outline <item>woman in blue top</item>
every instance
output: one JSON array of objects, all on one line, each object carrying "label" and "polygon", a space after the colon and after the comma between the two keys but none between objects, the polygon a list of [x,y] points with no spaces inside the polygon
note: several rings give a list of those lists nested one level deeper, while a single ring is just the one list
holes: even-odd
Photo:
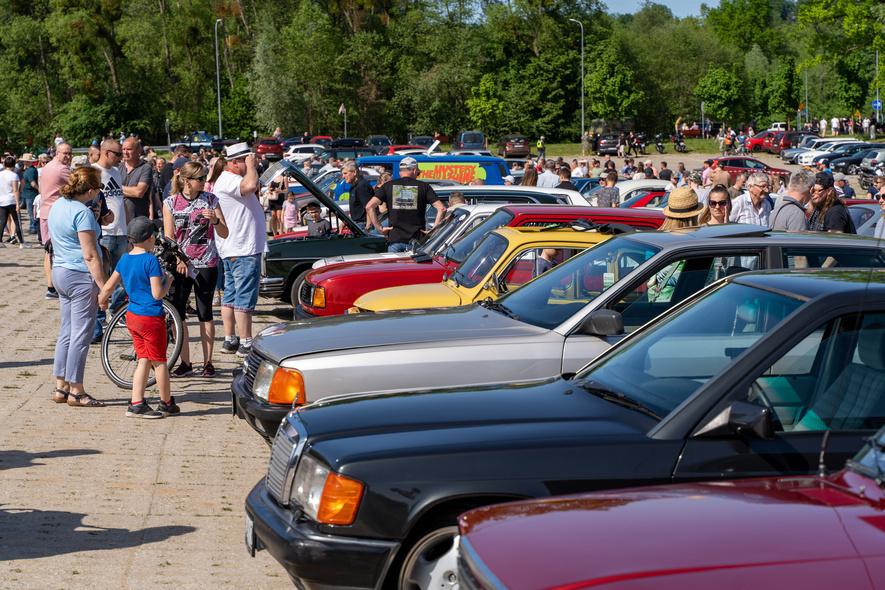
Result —
[{"label": "woman in blue top", "polygon": [[61,188],[61,198],[53,203],[48,216],[48,222],[53,250],[52,281],[59,294],[61,317],[61,326],[56,347],[53,370],[57,384],[54,401],[72,406],[99,407],[104,405],[85,392],[83,385],[86,360],[98,309],[97,297],[106,280],[98,243],[99,225],[95,213],[84,204],[95,199],[102,188],[100,171],[93,167],[84,167],[73,171],[67,184]]}]

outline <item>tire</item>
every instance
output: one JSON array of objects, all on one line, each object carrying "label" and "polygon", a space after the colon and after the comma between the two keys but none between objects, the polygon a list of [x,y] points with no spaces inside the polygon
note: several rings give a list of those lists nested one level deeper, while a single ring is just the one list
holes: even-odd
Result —
[{"label": "tire", "polygon": [[439,521],[419,535],[414,543],[409,546],[399,570],[396,587],[397,590],[407,590],[454,589],[459,588],[457,559],[459,530],[453,517],[447,524]]},{"label": "tire", "polygon": [[855,175],[859,174],[860,171],[858,166],[854,164],[850,164],[846,172],[850,175]]},{"label": "tire", "polygon": [[865,190],[869,188],[873,183],[871,179],[870,178],[861,176],[859,179],[859,184],[861,188]]},{"label": "tire", "polygon": [[[131,389],[133,376],[138,363],[131,335],[126,325],[126,312],[129,306],[128,302],[119,308],[109,322],[104,334],[101,345],[101,360],[103,369],[112,382],[121,388]],[[182,321],[177,312],[165,298],[162,303],[166,320],[167,340],[167,366],[173,367],[180,354],[183,344],[183,328]],[[152,375],[148,378],[147,387],[153,386],[156,382],[156,377]]]},{"label": "tire", "polygon": [[751,150],[753,153],[757,153],[761,151],[762,149],[760,145],[754,145]]},{"label": "tire", "polygon": [[300,293],[301,287],[305,280],[308,273],[311,272],[312,268],[308,268],[308,269],[300,273],[293,282],[290,288],[290,301],[294,308],[301,306]]}]

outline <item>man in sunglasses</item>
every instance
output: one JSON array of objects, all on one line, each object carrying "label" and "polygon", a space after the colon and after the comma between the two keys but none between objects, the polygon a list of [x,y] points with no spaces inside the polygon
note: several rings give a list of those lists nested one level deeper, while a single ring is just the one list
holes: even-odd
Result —
[{"label": "man in sunglasses", "polygon": [[793,173],[788,184],[788,192],[780,201],[771,216],[771,228],[775,230],[795,232],[802,231],[807,231],[809,227],[806,215],[806,209],[812,197],[812,188],[815,183],[815,175],[811,170],[804,168]]},{"label": "man in sunglasses", "polygon": [[[104,200],[108,209],[113,215],[113,221],[101,228],[102,233],[99,242],[108,252],[109,256],[110,272],[113,273],[121,257],[128,252],[128,244],[126,232],[127,220],[122,181],[118,167],[122,159],[122,152],[121,145],[116,139],[106,139],[99,147],[100,151],[99,158],[93,165],[101,174],[101,181],[104,187],[98,198]],[[113,294],[109,309],[113,312],[123,300],[125,295],[123,288],[119,287]],[[102,309],[99,313],[99,319],[103,319],[105,313]],[[101,332],[97,328],[96,335],[100,336]]]}]

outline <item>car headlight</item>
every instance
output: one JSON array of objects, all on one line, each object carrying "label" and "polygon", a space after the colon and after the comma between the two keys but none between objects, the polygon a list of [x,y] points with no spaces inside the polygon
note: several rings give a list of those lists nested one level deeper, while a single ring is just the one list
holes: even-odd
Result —
[{"label": "car headlight", "polygon": [[252,388],[252,393],[255,398],[265,402],[284,405],[303,405],[306,401],[306,395],[302,373],[296,370],[280,367],[268,361],[262,361],[257,369]]},{"label": "car headlight", "polygon": [[289,500],[299,505],[307,516],[320,523],[340,525],[351,525],[355,519],[364,487],[362,483],[331,472],[328,468],[304,454],[299,461]]}]

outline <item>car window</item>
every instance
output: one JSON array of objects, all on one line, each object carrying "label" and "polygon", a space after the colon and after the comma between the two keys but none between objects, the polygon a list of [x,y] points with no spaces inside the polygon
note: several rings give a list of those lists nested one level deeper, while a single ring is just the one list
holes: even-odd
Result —
[{"label": "car window", "polygon": [[508,247],[508,241],[497,234],[492,233],[485,237],[467,258],[457,267],[452,276],[457,285],[472,288],[477,286],[495,266]]},{"label": "car window", "polygon": [[759,254],[748,254],[741,256],[717,256],[687,257],[669,261],[663,266],[659,265],[638,280],[634,288],[626,292],[614,305],[614,309],[622,314],[625,333],[631,333],[640,327],[720,278],[758,268],[762,262]]},{"label": "car window", "polygon": [[472,230],[466,233],[454,244],[447,249],[444,254],[446,259],[458,263],[462,262],[475,248],[478,243],[489,233],[500,227],[507,225],[514,219],[514,213],[503,209],[499,209]]},{"label": "car window", "polygon": [[875,215],[875,210],[873,209],[861,206],[853,206],[848,208],[849,213],[854,223],[856,228],[858,228]]},{"label": "car window", "polygon": [[788,268],[875,267],[885,266],[885,255],[881,250],[869,249],[844,249],[808,247],[785,247],[783,251],[783,267]]},{"label": "car window", "polygon": [[785,432],[802,432],[827,430],[876,429],[885,424],[885,345],[885,313],[854,314],[838,317],[818,327],[765,370],[752,384],[747,395],[747,401],[771,408],[776,429]]},{"label": "car window", "polygon": [[[561,264],[584,249],[556,249],[528,248],[515,255],[513,259],[501,272],[502,282],[505,290],[509,290],[523,284]],[[542,256],[545,251],[548,251],[549,261]]]}]

